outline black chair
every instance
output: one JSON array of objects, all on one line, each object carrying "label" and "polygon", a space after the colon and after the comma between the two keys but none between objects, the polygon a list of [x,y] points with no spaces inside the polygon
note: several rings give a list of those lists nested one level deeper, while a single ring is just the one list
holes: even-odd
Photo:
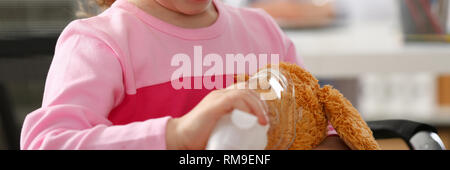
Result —
[{"label": "black chair", "polygon": [[378,121],[369,121],[367,122],[369,126],[373,132],[375,138],[377,139],[396,138],[402,138],[411,150],[444,150],[446,149],[442,141],[438,135],[436,128],[429,125],[412,121],[406,120],[382,120]]},{"label": "black chair", "polygon": [[[0,58],[17,58],[26,59],[30,57],[37,56],[42,56],[53,55],[55,46],[58,38],[59,34],[55,35],[41,36],[16,36],[5,38],[0,36],[0,46],[2,50],[0,50]],[[8,90],[0,83],[0,121],[1,131],[3,129],[5,136],[8,149],[19,149],[20,143],[20,125],[17,125],[17,121],[15,116],[11,98],[10,94],[8,94]],[[44,63],[45,67],[41,68],[48,71],[48,66]],[[39,69],[38,73],[45,73],[46,76],[47,71],[41,72]],[[32,71],[36,72],[35,70]]]},{"label": "black chair", "polygon": [[2,128],[4,132],[5,136],[5,140],[8,149],[15,150],[19,149],[20,133],[19,127],[17,124],[13,109],[12,108],[12,103],[5,87],[1,84],[0,85],[0,117]]}]

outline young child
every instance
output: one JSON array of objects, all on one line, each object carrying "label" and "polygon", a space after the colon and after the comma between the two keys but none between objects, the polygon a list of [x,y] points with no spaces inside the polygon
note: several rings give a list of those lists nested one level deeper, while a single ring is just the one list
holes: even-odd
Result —
[{"label": "young child", "polygon": [[[294,45],[282,32],[273,20],[263,10],[234,8],[225,4],[218,0],[117,0],[96,1],[109,8],[98,16],[74,21],[68,25],[60,36],[57,43],[54,58],[48,73],[42,107],[26,116],[21,135],[21,149],[204,149],[211,132],[219,118],[236,108],[257,115],[260,124],[267,124],[264,114],[268,111],[261,100],[252,91],[221,88],[198,88],[194,80],[205,80],[205,69],[200,69],[201,75],[196,74],[203,65],[196,65],[195,56],[199,54],[221,56],[225,62],[227,54],[279,54],[281,61],[303,64],[301,59],[297,57]],[[174,61],[174,56],[183,56],[194,63],[188,66],[194,74],[184,74],[183,80],[193,80],[191,88],[174,88],[174,82],[181,81],[172,75],[179,70],[179,63]],[[324,148],[345,148],[339,139],[330,137]],[[225,72],[214,79],[227,79],[234,76]],[[232,83],[224,81],[225,87]]]}]

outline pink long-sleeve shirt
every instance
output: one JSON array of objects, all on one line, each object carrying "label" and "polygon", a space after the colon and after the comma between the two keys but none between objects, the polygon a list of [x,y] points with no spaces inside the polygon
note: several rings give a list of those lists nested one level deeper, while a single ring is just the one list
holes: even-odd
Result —
[{"label": "pink long-sleeve shirt", "polygon": [[[53,60],[47,77],[42,107],[29,114],[24,121],[21,137],[21,149],[166,149],[165,132],[167,121],[173,117],[179,117],[187,113],[206,95],[213,89],[203,87],[199,89],[177,89],[172,86],[174,72],[179,68],[170,64],[175,54],[184,53],[194,61],[194,46],[201,46],[203,55],[214,53],[225,58],[226,54],[279,54],[281,61],[296,63],[302,65],[301,59],[297,57],[293,44],[282,32],[273,20],[263,10],[235,8],[217,1],[213,1],[220,16],[213,25],[198,29],[185,29],[164,22],[146,13],[125,0],[118,0],[107,10],[98,16],[74,21],[67,26],[58,39]],[[222,78],[228,78],[234,76],[225,72]],[[196,79],[194,74],[183,78]],[[192,63],[192,69],[202,67]],[[225,86],[230,83],[224,81]],[[200,72],[205,73],[206,68]]]}]

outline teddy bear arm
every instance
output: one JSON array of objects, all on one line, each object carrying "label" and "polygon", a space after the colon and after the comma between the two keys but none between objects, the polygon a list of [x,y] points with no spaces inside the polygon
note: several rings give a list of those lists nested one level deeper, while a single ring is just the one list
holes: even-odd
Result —
[{"label": "teddy bear arm", "polygon": [[339,91],[335,89],[330,86],[324,86],[321,90],[320,99],[324,106],[325,112],[328,119],[336,130],[338,134],[342,139],[351,149],[362,150],[376,150],[380,149],[378,144],[374,138],[372,132],[366,123],[362,118],[356,109],[352,105]]}]

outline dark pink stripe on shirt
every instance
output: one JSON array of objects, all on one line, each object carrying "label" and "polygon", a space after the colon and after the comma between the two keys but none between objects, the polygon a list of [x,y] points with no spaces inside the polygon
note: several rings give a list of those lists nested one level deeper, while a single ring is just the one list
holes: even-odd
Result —
[{"label": "dark pink stripe on shirt", "polygon": [[[200,89],[180,89],[178,90],[174,89],[171,82],[167,82],[161,84],[153,85],[137,89],[136,94],[127,94],[121,103],[110,112],[108,118],[114,125],[122,125],[138,121],[144,121],[148,119],[164,117],[165,116],[180,117],[187,113],[192,109],[209,93],[215,89],[208,89],[204,88]],[[222,76],[224,84],[226,88],[226,78],[231,76]],[[194,87],[194,78],[191,78],[191,87]]]}]

